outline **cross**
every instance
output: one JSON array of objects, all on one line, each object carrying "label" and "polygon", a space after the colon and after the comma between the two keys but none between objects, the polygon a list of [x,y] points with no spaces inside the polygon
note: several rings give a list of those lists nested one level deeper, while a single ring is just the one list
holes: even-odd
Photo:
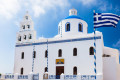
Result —
[{"label": "cross", "polygon": [[97,12],[95,16],[93,16],[97,19],[95,20],[98,21],[98,18],[102,15],[98,15],[98,14]]}]

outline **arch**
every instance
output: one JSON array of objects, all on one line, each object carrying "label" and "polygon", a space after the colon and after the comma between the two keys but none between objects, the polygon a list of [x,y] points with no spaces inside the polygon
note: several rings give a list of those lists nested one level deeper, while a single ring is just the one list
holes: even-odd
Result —
[{"label": "arch", "polygon": [[20,74],[23,75],[24,70],[25,69],[21,68]]},{"label": "arch", "polygon": [[26,35],[24,35],[24,39],[26,40]]},{"label": "arch", "polygon": [[25,25],[22,25],[22,28],[25,29]]},{"label": "arch", "polygon": [[32,34],[29,34],[29,39],[32,39]]},{"label": "arch", "polygon": [[89,49],[89,53],[90,55],[94,55],[94,47],[90,47]]},{"label": "arch", "polygon": [[21,59],[24,59],[24,52],[22,52],[21,57]]},{"label": "arch", "polygon": [[74,48],[73,51],[73,56],[77,56],[77,48]]},{"label": "arch", "polygon": [[73,75],[77,75],[77,68],[76,65],[73,69]]},{"label": "arch", "polygon": [[70,23],[68,21],[65,26],[66,33],[68,31],[70,31]]},{"label": "arch", "polygon": [[79,23],[78,26],[78,30],[79,32],[83,32],[83,27],[82,23]]},{"label": "arch", "polygon": [[62,57],[62,50],[60,48],[58,51],[58,57]]},{"label": "arch", "polygon": [[48,52],[46,49],[45,54],[45,58],[47,58],[48,54],[47,56]]},{"label": "arch", "polygon": [[27,25],[28,29],[30,28],[30,25]]},{"label": "arch", "polygon": [[45,67],[44,72],[47,72],[47,67]]},{"label": "arch", "polygon": [[36,51],[33,51],[33,58],[36,58]]},{"label": "arch", "polygon": [[21,41],[21,36],[19,36],[18,39],[18,41]]}]

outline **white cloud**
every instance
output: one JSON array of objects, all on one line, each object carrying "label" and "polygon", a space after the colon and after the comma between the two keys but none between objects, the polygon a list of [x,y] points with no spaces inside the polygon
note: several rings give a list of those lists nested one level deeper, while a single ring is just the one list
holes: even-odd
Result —
[{"label": "white cloud", "polygon": [[120,38],[115,45],[114,43],[113,46],[114,47],[115,47],[119,49],[120,51]]},{"label": "white cloud", "polygon": [[55,10],[54,9],[56,10],[56,8],[58,8],[62,9],[68,6],[70,6],[69,2],[67,1],[69,0],[31,0],[31,2],[30,2],[32,7],[33,13],[34,11],[34,16],[37,17],[42,14],[45,14],[47,10],[53,10],[51,9]]},{"label": "white cloud", "polygon": [[79,0],[77,1],[82,2],[83,5],[88,5],[86,6],[93,4],[97,3],[96,2],[96,0]]},{"label": "white cloud", "polygon": [[4,16],[5,18],[9,19],[13,17],[13,15],[17,14],[17,13],[20,9],[20,5],[18,0],[0,0],[0,16]]},{"label": "white cloud", "polygon": [[23,8],[25,10],[29,10],[34,13],[35,18],[36,17],[38,17],[42,14],[45,14],[46,12],[46,11],[50,10],[54,10],[55,9],[56,10],[58,8],[62,9],[66,7],[70,6],[69,1],[67,0],[0,0],[0,18],[1,16],[6,18],[9,19],[13,18],[13,16],[17,14],[19,11],[23,11]]}]

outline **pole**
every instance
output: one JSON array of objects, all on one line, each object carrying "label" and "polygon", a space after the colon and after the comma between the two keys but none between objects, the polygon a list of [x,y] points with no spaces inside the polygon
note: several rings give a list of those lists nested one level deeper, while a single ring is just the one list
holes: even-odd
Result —
[{"label": "pole", "polygon": [[[94,27],[94,68],[95,76],[95,80],[96,80],[97,71],[96,68],[96,31],[95,33],[96,29]],[[95,9],[93,12],[95,13]],[[93,24],[94,26],[94,23]]]},{"label": "pole", "polygon": [[35,45],[33,45],[33,57],[32,68],[32,73],[34,70],[34,57]]},{"label": "pole", "polygon": [[48,38],[47,40],[47,73],[48,71]]}]

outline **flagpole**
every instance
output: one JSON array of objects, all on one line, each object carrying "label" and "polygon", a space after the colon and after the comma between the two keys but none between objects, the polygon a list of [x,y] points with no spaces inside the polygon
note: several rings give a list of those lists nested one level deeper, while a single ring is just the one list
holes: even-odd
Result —
[{"label": "flagpole", "polygon": [[[95,80],[96,80],[97,71],[96,68],[96,31],[95,33],[96,30],[94,26],[94,67],[95,76]],[[95,10],[93,10],[93,13],[95,13]],[[93,24],[94,25],[94,21]]]}]

